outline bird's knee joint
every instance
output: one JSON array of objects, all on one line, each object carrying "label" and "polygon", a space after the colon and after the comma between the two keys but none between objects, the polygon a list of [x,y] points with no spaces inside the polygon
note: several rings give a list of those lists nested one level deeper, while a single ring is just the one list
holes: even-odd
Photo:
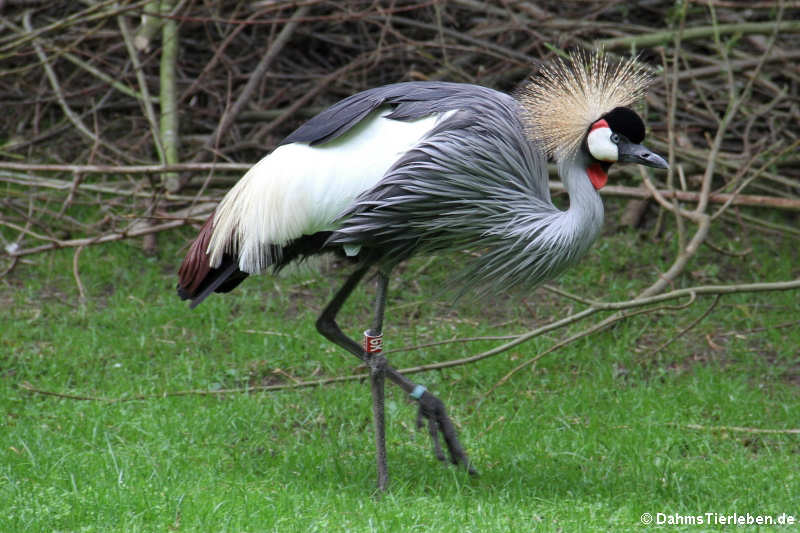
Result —
[{"label": "bird's knee joint", "polygon": [[334,337],[338,327],[334,321],[323,315],[318,318],[315,324],[317,330],[320,334],[329,339]]},{"label": "bird's knee joint", "polygon": [[373,375],[385,372],[388,362],[384,356],[380,355],[373,354],[369,356],[367,361],[370,369],[371,374]]}]

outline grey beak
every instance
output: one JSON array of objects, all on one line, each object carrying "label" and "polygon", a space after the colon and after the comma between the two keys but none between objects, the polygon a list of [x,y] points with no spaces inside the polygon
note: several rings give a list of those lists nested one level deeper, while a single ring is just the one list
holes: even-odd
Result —
[{"label": "grey beak", "polygon": [[660,156],[652,152],[640,144],[636,144],[628,142],[620,142],[618,145],[618,162],[631,162],[651,167],[664,169],[668,168],[668,163]]}]

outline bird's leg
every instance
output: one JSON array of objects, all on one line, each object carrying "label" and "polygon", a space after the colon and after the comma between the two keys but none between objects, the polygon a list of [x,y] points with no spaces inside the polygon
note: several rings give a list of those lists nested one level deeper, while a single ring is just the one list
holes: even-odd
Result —
[{"label": "bird's leg", "polygon": [[[346,300],[371,266],[371,262],[366,262],[353,272],[326,307],[318,319],[316,325],[319,332],[329,340],[351,352],[367,364],[370,370],[370,379],[373,401],[373,413],[375,428],[376,458],[378,473],[378,489],[384,491],[388,481],[388,473],[385,437],[384,387],[386,360],[381,354],[381,334],[388,278],[382,273],[379,277],[378,291],[375,302],[375,315],[371,329],[366,331],[364,346],[361,346],[342,332],[335,320],[337,314]],[[375,343],[370,346],[369,338],[375,339]]]},{"label": "bird's leg", "polygon": [[[471,473],[476,473],[469,461],[457,437],[455,427],[446,412],[443,402],[420,385],[413,383],[395,369],[389,366],[387,360],[380,353],[382,349],[382,329],[388,282],[388,274],[379,271],[378,278],[378,290],[376,295],[374,320],[372,328],[365,332],[365,351],[370,352],[369,341],[376,338],[381,339],[377,354],[371,354],[369,361],[372,384],[374,417],[376,426],[376,444],[378,452],[379,485],[382,471],[386,472],[384,430],[383,426],[384,414],[384,379],[386,375],[419,402],[417,421],[418,429],[424,427],[424,419],[428,421],[428,430],[433,442],[435,455],[441,461],[446,461],[439,439],[439,432],[442,433],[453,463],[463,465]],[[380,464],[382,452],[384,464]]]},{"label": "bird's leg", "polygon": [[378,283],[372,327],[364,333],[364,350],[367,355],[367,361],[370,371],[370,378],[373,401],[373,416],[375,427],[375,440],[379,490],[384,490],[388,481],[388,473],[385,434],[385,394],[384,389],[386,360],[382,353],[382,328],[388,282],[388,277],[380,271],[378,277]]},{"label": "bird's leg", "polygon": [[[469,461],[457,437],[455,427],[446,412],[443,402],[424,388],[408,379],[389,364],[383,356],[372,358],[367,354],[362,346],[342,332],[335,320],[338,313],[346,300],[371,267],[374,262],[368,261],[358,267],[350,276],[321,313],[316,323],[317,330],[329,340],[357,356],[369,366],[373,391],[373,405],[376,424],[376,443],[378,450],[379,488],[384,489],[387,477],[383,413],[383,376],[387,377],[419,402],[418,423],[427,418],[429,432],[433,440],[437,458],[445,460],[438,437],[440,431],[449,450],[451,461],[455,464],[462,465],[471,473],[476,473]],[[379,277],[379,288],[376,300],[373,329],[381,330],[388,278],[386,274],[381,273]],[[381,478],[381,471],[385,472]]]}]

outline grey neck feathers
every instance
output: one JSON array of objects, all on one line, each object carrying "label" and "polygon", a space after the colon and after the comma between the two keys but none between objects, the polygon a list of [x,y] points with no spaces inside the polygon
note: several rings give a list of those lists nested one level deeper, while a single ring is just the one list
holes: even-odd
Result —
[{"label": "grey neck feathers", "polygon": [[558,220],[554,222],[564,242],[564,247],[570,251],[571,260],[577,260],[586,252],[599,235],[602,229],[604,218],[604,208],[599,194],[589,180],[586,169],[590,162],[588,156],[581,149],[575,154],[558,162],[559,173],[569,196],[570,205],[568,210],[562,213]]},{"label": "grey neck feathers", "polygon": [[[592,185],[586,172],[589,158],[579,154],[559,162],[559,171],[569,195],[570,205],[566,211],[558,210],[548,199],[537,199],[532,195],[519,195],[509,190],[507,199],[496,198],[484,219],[477,223],[473,218],[469,229],[474,236],[471,244],[486,248],[485,253],[474,261],[460,278],[469,286],[478,288],[479,292],[494,289],[505,289],[516,284],[531,288],[555,277],[581,258],[600,234],[603,223],[603,205],[599,195]],[[457,223],[450,227],[458,232]]]},{"label": "grey neck feathers", "polygon": [[510,208],[500,216],[486,218],[484,222],[493,227],[487,228],[473,243],[479,246],[486,246],[487,251],[473,263],[463,278],[469,286],[478,287],[480,291],[490,289],[504,289],[517,284],[531,288],[557,276],[580,259],[585,254],[601,232],[603,223],[603,205],[599,195],[591,183],[586,172],[589,159],[579,154],[559,162],[559,171],[569,196],[570,207],[564,211],[557,209],[547,198],[546,203],[534,200],[530,195],[524,199],[516,198],[498,203]]}]

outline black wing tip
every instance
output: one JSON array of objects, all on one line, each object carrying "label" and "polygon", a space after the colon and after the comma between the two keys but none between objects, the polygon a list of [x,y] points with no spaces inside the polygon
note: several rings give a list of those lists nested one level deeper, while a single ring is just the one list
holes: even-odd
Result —
[{"label": "black wing tip", "polygon": [[178,283],[177,287],[177,293],[181,300],[191,300],[190,302],[189,309],[193,309],[199,305],[205,298],[209,294],[203,294],[193,295],[179,284]]},{"label": "black wing tip", "polygon": [[200,292],[191,293],[178,285],[178,294],[183,300],[190,299],[191,301],[189,308],[193,309],[201,303],[213,292],[227,281],[238,269],[237,263],[231,262],[220,269],[212,269],[214,275],[213,280],[206,286],[201,288]]},{"label": "black wing tip", "polygon": [[177,293],[181,300],[186,300],[191,298],[191,297],[190,293],[179,284],[177,284],[176,287]]}]

